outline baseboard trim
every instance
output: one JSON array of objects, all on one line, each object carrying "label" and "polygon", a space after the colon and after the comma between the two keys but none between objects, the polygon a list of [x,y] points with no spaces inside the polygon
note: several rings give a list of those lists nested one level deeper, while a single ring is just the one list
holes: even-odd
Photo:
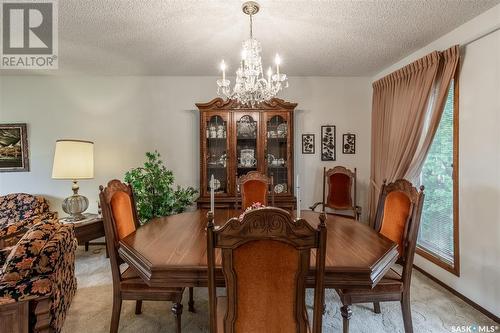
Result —
[{"label": "baseboard trim", "polygon": [[428,278],[456,296],[468,304],[488,317],[494,321],[500,324],[500,317],[497,316],[484,308],[470,299],[454,289],[444,283],[432,275],[421,268],[415,265],[413,265],[414,268]]}]

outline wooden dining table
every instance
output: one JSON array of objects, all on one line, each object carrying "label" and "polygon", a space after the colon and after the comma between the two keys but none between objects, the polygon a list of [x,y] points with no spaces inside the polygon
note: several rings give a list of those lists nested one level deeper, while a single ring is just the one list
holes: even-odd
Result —
[{"label": "wooden dining table", "polygon": [[[207,271],[207,239],[206,235],[207,209],[198,210],[154,219],[120,241],[118,251],[121,258],[140,275],[149,286],[156,287],[206,287],[208,282]],[[355,220],[335,215],[327,215],[327,238],[325,284],[325,288],[373,288],[396,261],[398,257],[397,244],[381,235],[368,226]],[[227,209],[215,209],[215,224],[220,227],[228,220],[241,214],[241,210]],[[308,211],[301,211],[301,218],[305,219],[315,228],[319,222],[319,213]],[[217,264],[220,268],[215,272],[218,286],[224,286],[224,278],[220,267],[221,257],[217,254]],[[314,286],[314,264],[315,256],[314,251],[311,256],[311,271],[307,282],[308,286]]]}]

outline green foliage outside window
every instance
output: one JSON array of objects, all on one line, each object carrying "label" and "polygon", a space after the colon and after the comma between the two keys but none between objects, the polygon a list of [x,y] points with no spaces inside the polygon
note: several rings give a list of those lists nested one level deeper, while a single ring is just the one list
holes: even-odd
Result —
[{"label": "green foliage outside window", "polygon": [[443,114],[438,128],[422,170],[421,178],[421,182],[425,187],[425,197],[420,230],[418,241],[419,245],[449,262],[453,264],[453,167],[453,127],[454,105],[454,85],[451,84]]},{"label": "green foliage outside window", "polygon": [[174,187],[174,176],[172,171],[167,169],[160,157],[159,152],[146,152],[146,160],[143,167],[135,168],[125,173],[125,182],[129,183],[133,189],[136,201],[138,214],[141,224],[144,224],[153,218],[181,213],[194,202],[197,191],[192,187],[183,188],[179,186]]}]

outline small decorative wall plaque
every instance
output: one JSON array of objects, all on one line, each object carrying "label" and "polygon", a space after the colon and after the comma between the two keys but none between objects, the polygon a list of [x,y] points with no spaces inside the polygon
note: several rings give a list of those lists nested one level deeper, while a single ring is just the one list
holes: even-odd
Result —
[{"label": "small decorative wall plaque", "polygon": [[336,161],[336,127],[333,125],[325,125],[321,127],[321,161]]},{"label": "small decorative wall plaque", "polygon": [[314,154],[315,152],[315,135],[313,134],[302,134],[302,154]]},{"label": "small decorative wall plaque", "polygon": [[0,124],[0,172],[14,172],[29,171],[29,163],[27,133],[27,127],[25,123],[20,124]]},{"label": "small decorative wall plaque", "polygon": [[343,154],[355,154],[356,152],[356,136],[355,134],[347,133],[348,134],[343,134]]}]

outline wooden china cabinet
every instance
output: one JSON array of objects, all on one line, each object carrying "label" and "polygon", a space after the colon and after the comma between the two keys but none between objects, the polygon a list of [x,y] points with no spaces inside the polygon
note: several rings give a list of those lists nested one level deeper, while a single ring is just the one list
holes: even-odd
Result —
[{"label": "wooden china cabinet", "polygon": [[275,98],[254,108],[245,107],[233,100],[226,101],[220,98],[216,98],[210,102],[196,104],[200,112],[200,196],[197,202],[199,207],[208,208],[210,204],[210,179],[213,174],[215,181],[215,201],[216,207],[230,207],[234,206],[239,197],[239,190],[237,184],[237,178],[249,172],[255,170],[273,177],[273,188],[275,200],[275,206],[287,209],[295,209],[297,199],[294,197],[293,172],[294,151],[293,144],[293,113],[297,104],[288,102]]}]

